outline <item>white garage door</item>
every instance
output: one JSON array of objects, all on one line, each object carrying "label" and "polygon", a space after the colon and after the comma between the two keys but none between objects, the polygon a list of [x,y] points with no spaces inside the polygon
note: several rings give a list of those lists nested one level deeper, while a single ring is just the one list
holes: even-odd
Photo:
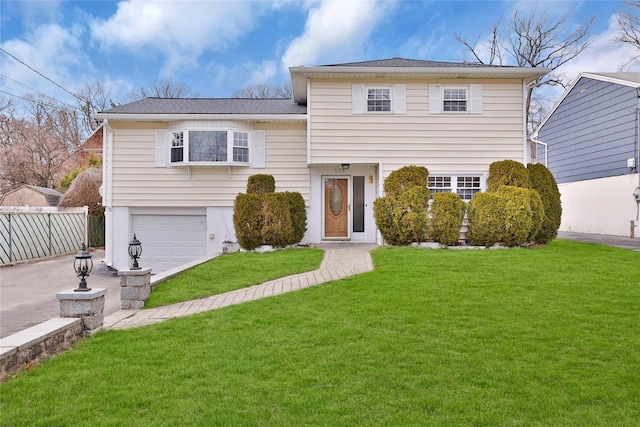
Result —
[{"label": "white garage door", "polygon": [[152,268],[152,273],[159,273],[182,265],[188,262],[205,257],[207,244],[206,235],[206,215],[132,215],[133,231],[142,244],[142,255],[139,262],[140,266],[146,268]]}]

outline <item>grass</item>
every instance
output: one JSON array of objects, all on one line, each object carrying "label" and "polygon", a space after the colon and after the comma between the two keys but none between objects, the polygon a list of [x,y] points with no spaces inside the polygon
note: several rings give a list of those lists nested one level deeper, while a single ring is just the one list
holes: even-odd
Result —
[{"label": "grass", "polygon": [[321,249],[300,249],[280,250],[266,253],[244,252],[238,252],[216,258],[192,268],[155,286],[149,300],[145,303],[145,308],[151,308],[214,295],[254,285],[285,276],[315,270],[320,266],[324,253]]},{"label": "grass", "polygon": [[76,348],[0,386],[0,421],[1,425],[74,426],[266,425],[271,426],[326,425],[471,426],[612,426],[639,425],[640,410],[640,252],[581,243],[557,240],[545,247],[488,251],[427,250],[414,248],[379,248],[373,252],[375,271],[312,288],[133,330],[104,332],[78,343]]}]

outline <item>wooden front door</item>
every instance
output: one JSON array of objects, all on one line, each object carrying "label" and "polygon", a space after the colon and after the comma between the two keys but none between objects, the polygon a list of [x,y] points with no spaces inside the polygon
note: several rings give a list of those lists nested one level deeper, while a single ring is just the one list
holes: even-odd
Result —
[{"label": "wooden front door", "polygon": [[326,238],[349,238],[348,230],[349,222],[348,202],[349,198],[348,191],[349,178],[324,178],[324,226]]}]

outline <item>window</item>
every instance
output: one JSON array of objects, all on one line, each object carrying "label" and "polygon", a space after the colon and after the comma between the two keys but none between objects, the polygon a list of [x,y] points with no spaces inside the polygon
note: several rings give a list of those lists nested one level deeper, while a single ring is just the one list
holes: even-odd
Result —
[{"label": "window", "polygon": [[183,131],[173,132],[172,136],[171,151],[171,163],[190,163],[199,164],[216,163],[220,164],[239,163],[249,163],[249,133],[245,132],[222,130],[199,130],[197,131]]},{"label": "window", "polygon": [[173,135],[171,149],[171,162],[182,162],[183,160],[184,132],[174,132]]},{"label": "window", "polygon": [[244,132],[234,132],[233,153],[233,162],[249,162],[248,150],[248,133]]},{"label": "window", "polygon": [[449,114],[453,113],[476,114],[481,114],[483,111],[483,89],[481,84],[476,84],[447,86],[439,84],[429,84],[429,114]]},{"label": "window", "polygon": [[452,189],[451,184],[451,177],[437,176],[428,176],[428,187],[432,193],[447,192],[451,192]]},{"label": "window", "polygon": [[432,194],[443,192],[453,192],[459,195],[462,200],[469,201],[475,193],[482,191],[482,176],[461,176],[428,176],[428,187]]},{"label": "window", "polygon": [[395,84],[384,87],[376,86],[367,86],[363,84],[352,84],[352,112],[354,115],[369,114],[406,114],[406,84]]},{"label": "window", "polygon": [[443,93],[443,111],[448,112],[467,112],[467,88],[444,88]]},{"label": "window", "polygon": [[461,198],[463,200],[471,200],[471,199],[475,193],[481,191],[481,184],[479,176],[457,176],[457,193]]},{"label": "window", "polygon": [[391,98],[390,89],[386,88],[367,88],[367,112],[391,112]]}]

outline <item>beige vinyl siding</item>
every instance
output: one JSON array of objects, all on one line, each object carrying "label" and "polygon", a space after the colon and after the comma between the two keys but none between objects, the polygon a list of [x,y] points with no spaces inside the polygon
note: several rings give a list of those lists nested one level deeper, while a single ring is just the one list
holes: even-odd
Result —
[{"label": "beige vinyl siding", "polygon": [[192,166],[190,178],[186,166],[171,166],[164,168],[155,167],[155,129],[166,129],[166,123],[154,122],[110,122],[113,133],[114,146],[113,151],[113,206],[146,207],[231,207],[238,193],[245,192],[248,176],[255,174],[272,174],[276,181],[276,191],[299,191],[309,204],[309,172],[306,162],[306,124],[302,123],[255,124],[255,130],[266,130],[266,168],[262,169],[232,165],[230,178],[227,166]]},{"label": "beige vinyl siding", "polygon": [[[523,141],[522,82],[517,80],[431,81],[365,81],[324,80],[312,81],[310,99],[312,104],[311,135],[311,164],[358,163],[422,164],[435,172],[486,172],[490,163],[497,160],[508,159],[522,161]],[[370,113],[353,115],[351,103],[352,84],[362,84],[374,86],[389,86],[399,83],[406,84],[406,114]],[[429,84],[449,85],[482,84],[483,110],[481,114],[453,113],[429,114]]]}]

